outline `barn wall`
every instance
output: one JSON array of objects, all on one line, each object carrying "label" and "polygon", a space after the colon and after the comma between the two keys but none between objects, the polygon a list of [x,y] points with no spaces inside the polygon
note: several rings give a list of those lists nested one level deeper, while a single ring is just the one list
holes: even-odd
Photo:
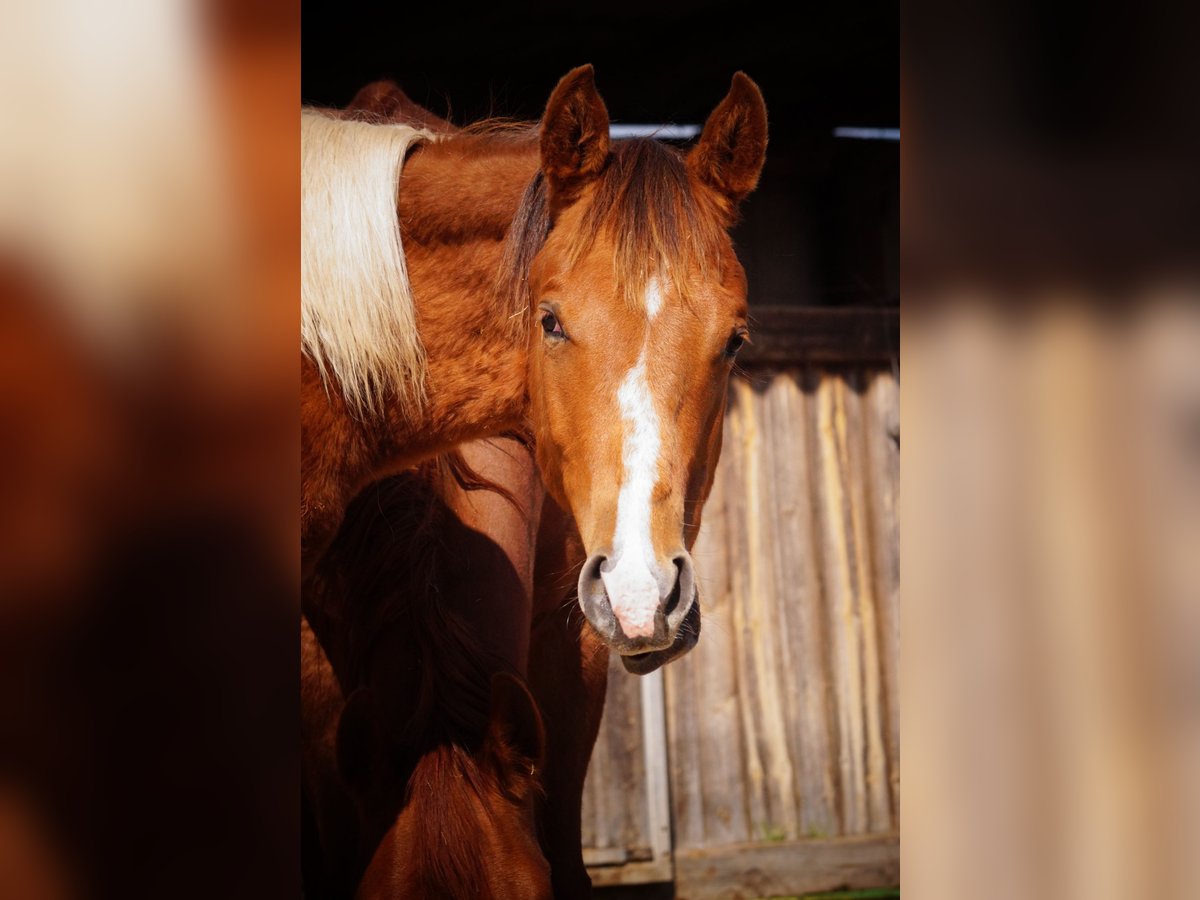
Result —
[{"label": "barn wall", "polygon": [[897,827],[898,755],[897,665],[898,645],[898,592],[896,383],[890,371],[855,368],[838,371],[795,369],[733,381],[718,474],[694,553],[702,590],[703,635],[695,650],[665,671],[672,796],[677,848],[888,832]]}]

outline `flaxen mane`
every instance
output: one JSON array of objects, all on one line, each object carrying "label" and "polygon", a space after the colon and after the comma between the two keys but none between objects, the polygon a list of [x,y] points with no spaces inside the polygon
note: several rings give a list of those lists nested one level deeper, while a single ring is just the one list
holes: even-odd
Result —
[{"label": "flaxen mane", "polygon": [[338,118],[312,110],[303,110],[302,121],[302,351],[316,364],[328,386],[332,380],[351,408],[361,416],[380,411],[386,398],[399,403],[401,410],[416,411],[424,401],[424,352],[416,327],[414,308],[397,219],[397,203],[401,169],[406,153],[415,142],[436,139],[432,134],[404,125],[380,125]]}]

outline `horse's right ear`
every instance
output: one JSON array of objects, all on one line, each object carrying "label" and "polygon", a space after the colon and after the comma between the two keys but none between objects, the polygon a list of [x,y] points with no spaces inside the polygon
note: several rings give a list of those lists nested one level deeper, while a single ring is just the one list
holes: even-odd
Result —
[{"label": "horse's right ear", "polygon": [[376,761],[383,738],[374,701],[369,688],[359,687],[346,702],[338,724],[336,743],[336,756],[339,773],[350,786],[364,793],[372,789],[376,780],[377,770]]},{"label": "horse's right ear", "polygon": [[572,70],[560,80],[550,97],[541,123],[540,148],[542,169],[547,181],[552,209],[565,207],[575,200],[583,186],[600,175],[608,159],[610,142],[608,111],[595,86],[593,66],[585,65]]}]

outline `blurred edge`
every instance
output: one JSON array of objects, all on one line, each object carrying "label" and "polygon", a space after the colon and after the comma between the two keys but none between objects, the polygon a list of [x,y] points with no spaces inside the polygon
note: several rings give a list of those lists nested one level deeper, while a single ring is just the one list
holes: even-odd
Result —
[{"label": "blurred edge", "polygon": [[294,111],[299,93],[299,11],[296,3],[230,3],[202,6],[180,0],[121,0],[104,4],[17,1],[4,5],[0,42],[0,374],[0,897],[298,897],[298,776],[296,664],[298,451],[295,402],[295,338],[298,331],[298,159]]},{"label": "blurred edge", "polygon": [[[295,340],[299,273],[294,112],[299,92],[297,5],[115,2],[100,9],[59,0],[9,5],[0,41],[0,368],[0,897],[297,896]],[[915,898],[1186,896],[1200,880],[1200,694],[1197,548],[1200,535],[1200,327],[1197,322],[1196,60],[1188,8],[1139,4],[1138,10],[927,3],[904,8],[904,387],[904,888]]]},{"label": "blurred edge", "polygon": [[1200,880],[1200,536],[1200,119],[1195,8],[1155,2],[1134,7],[922,2],[905,5],[902,47],[902,266],[903,564],[902,781],[903,887],[910,899],[1189,897]]}]

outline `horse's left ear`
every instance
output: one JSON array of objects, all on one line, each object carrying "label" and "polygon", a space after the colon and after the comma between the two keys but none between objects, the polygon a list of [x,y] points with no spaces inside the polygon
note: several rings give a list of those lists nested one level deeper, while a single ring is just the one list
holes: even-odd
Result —
[{"label": "horse's left ear", "polygon": [[753,80],[739,70],[733,77],[729,92],[708,118],[699,141],[689,154],[687,160],[688,169],[695,177],[730,202],[730,213],[756,186],[765,161],[767,141],[767,111],[761,92]]},{"label": "horse's left ear", "polygon": [[582,187],[600,175],[607,161],[610,147],[608,111],[595,86],[593,66],[585,65],[572,70],[561,79],[549,98],[541,123],[540,148],[542,170],[546,178],[552,207],[560,208],[574,201]]},{"label": "horse's left ear", "polygon": [[495,748],[500,745],[532,761],[536,767],[540,767],[543,761],[545,738],[543,722],[534,699],[525,684],[517,677],[501,672],[493,675],[491,683],[491,704],[488,740]]}]

